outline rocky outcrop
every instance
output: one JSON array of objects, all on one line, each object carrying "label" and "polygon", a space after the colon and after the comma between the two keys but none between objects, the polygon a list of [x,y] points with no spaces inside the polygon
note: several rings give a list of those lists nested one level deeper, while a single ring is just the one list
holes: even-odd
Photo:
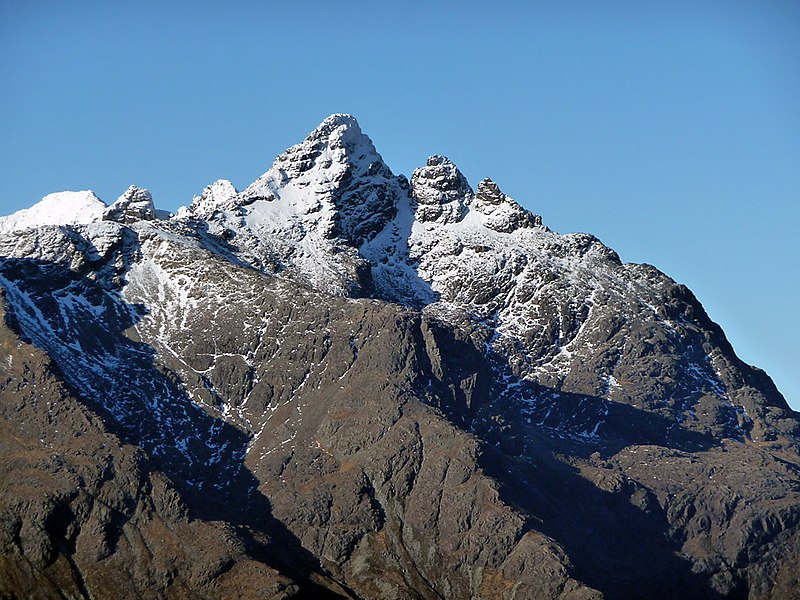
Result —
[{"label": "rocky outcrop", "polygon": [[485,217],[484,224],[490,229],[503,233],[509,233],[523,227],[542,227],[542,221],[541,216],[531,214],[510,198],[501,192],[497,184],[490,179],[486,178],[480,182],[472,204],[475,209]]},{"label": "rocky outcrop", "polygon": [[104,212],[102,219],[108,221],[114,221],[125,224],[129,224],[144,220],[152,220],[156,219],[156,212],[151,194],[148,190],[131,185],[122,196]]},{"label": "rocky outcrop", "polygon": [[414,215],[416,220],[420,222],[453,223],[460,221],[464,214],[466,205],[472,196],[473,192],[466,179],[453,163],[448,158],[441,156],[431,156],[427,161],[427,165],[414,171],[411,180],[411,192],[416,206]]},{"label": "rocky outcrop", "polygon": [[195,196],[188,208],[183,208],[177,215],[182,218],[191,217],[202,219],[210,218],[217,211],[224,210],[233,206],[238,192],[232,183],[227,180],[218,180],[205,188],[200,196]]}]

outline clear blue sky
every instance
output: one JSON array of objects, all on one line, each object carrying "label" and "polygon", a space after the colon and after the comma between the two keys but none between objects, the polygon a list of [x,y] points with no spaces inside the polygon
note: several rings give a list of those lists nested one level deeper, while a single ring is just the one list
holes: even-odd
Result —
[{"label": "clear blue sky", "polygon": [[354,113],[394,171],[408,175],[433,152],[453,158],[474,185],[486,175],[559,232],[589,231],[617,250],[625,261],[652,263],[693,290],[745,360],[767,370],[795,408],[800,408],[800,321],[798,317],[800,197],[800,2],[583,2],[501,3],[411,2],[389,9],[376,2],[192,2],[49,2],[1,0],[0,9],[0,214],[13,212],[56,190],[91,188],[110,203],[131,183],[150,188],[160,208],[175,209],[216,178],[228,178],[241,189],[266,170],[276,154],[299,140],[330,112]]}]

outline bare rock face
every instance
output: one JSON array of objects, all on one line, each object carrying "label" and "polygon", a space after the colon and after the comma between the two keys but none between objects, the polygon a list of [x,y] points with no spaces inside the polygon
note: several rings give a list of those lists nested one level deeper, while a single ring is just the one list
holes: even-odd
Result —
[{"label": "bare rock face", "polygon": [[137,209],[137,191],[111,221],[24,228],[0,237],[0,278],[5,308],[0,326],[0,448],[0,597],[121,597],[278,598],[285,597],[577,599],[621,598],[796,598],[800,547],[800,423],[765,373],[741,362],[691,292],[651,266],[627,264],[590,234],[554,234],[486,179],[473,191],[452,162],[435,156],[408,181],[391,173],[352,117],[334,114],[241,194],[228,182],[217,182],[170,220],[155,220]]}]

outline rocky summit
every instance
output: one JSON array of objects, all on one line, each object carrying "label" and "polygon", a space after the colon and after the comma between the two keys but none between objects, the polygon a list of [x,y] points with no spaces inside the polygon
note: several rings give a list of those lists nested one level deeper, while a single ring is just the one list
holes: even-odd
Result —
[{"label": "rocky summit", "polygon": [[0,598],[112,599],[201,598],[524,599],[784,599],[800,597],[800,422],[765,372],[743,362],[691,292],[650,265],[628,264],[591,234],[556,234],[487,178],[473,188],[450,159],[434,155],[408,178],[392,173],[353,117],[334,114],[243,191],[217,180],[172,216],[156,209],[149,191],[133,185],[110,207],[89,191],[52,194],[30,209],[0,219]]}]

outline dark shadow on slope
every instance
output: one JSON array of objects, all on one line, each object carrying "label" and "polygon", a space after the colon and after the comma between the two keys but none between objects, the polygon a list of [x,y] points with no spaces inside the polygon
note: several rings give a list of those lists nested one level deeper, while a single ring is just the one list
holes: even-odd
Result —
[{"label": "dark shadow on slope", "polygon": [[[389,249],[379,253],[378,264],[373,264],[367,273],[370,283],[364,287],[368,297],[396,303],[418,309],[440,300],[440,293],[434,290],[430,283],[421,277],[416,270],[418,265],[411,262],[408,241],[411,239],[415,204],[410,195],[410,186],[404,176],[398,178],[400,188],[405,197],[398,197],[396,201],[394,219],[388,223],[387,228],[381,235],[388,235],[391,242]],[[405,211],[409,211],[409,219],[399,216]],[[365,247],[371,246],[368,241]]]},{"label": "dark shadow on slope", "polygon": [[[257,490],[258,481],[243,464],[250,435],[203,411],[193,402],[177,375],[157,364],[155,349],[137,340],[133,326],[148,316],[144,306],[128,304],[117,291],[127,269],[134,263],[139,251],[134,235],[123,235],[111,258],[97,267],[101,271],[113,263],[120,267],[93,279],[71,270],[69,265],[29,259],[0,259],[0,284],[5,290],[9,325],[22,339],[46,351],[60,371],[61,379],[85,402],[123,442],[143,448],[149,458],[149,468],[166,473],[186,501],[191,519],[226,521],[234,527],[249,555],[295,580],[306,594],[321,598],[340,596],[311,582],[312,573],[324,574],[317,559],[303,548],[297,538],[272,515],[269,500]],[[85,253],[90,262],[100,257]]]},{"label": "dark shadow on slope", "polygon": [[[228,229],[224,229],[219,233],[215,233],[211,232],[208,221],[204,220],[191,219],[188,223],[188,226],[200,242],[203,248],[231,263],[237,266],[247,269],[258,270],[255,266],[245,261],[241,257],[241,249],[230,242],[235,239],[235,231]],[[277,272],[280,267],[276,264],[262,265],[263,270],[271,272]]]},{"label": "dark shadow on slope", "polygon": [[[448,380],[447,391],[439,390],[434,403],[440,406],[455,423],[472,430],[491,432],[507,431],[513,424],[530,424],[551,435],[578,442],[580,446],[614,453],[630,445],[651,444],[682,451],[703,451],[720,444],[713,436],[681,427],[676,421],[659,414],[595,396],[566,392],[521,380],[513,375],[510,368],[496,356],[487,357],[466,334],[439,322],[427,321],[423,326],[421,343],[431,347],[431,337],[435,346],[446,350],[437,352],[440,356],[432,359],[429,354],[427,367],[435,378]],[[489,413],[502,416],[508,427],[497,427],[498,422]]]},{"label": "dark shadow on slope", "polygon": [[711,434],[686,429],[674,420],[654,412],[599,397],[561,391],[534,384],[517,381],[518,395],[510,400],[513,406],[518,406],[524,421],[548,430],[574,436],[586,446],[595,446],[604,455],[613,455],[629,445],[656,445],[675,450],[690,452],[704,451],[720,444]]},{"label": "dark shadow on slope", "polygon": [[[609,456],[630,445],[650,444],[681,451],[699,452],[718,444],[712,437],[683,429],[659,415],[599,398],[569,394],[522,382],[508,375],[498,382],[488,358],[465,335],[447,326],[422,326],[419,341],[427,347],[428,363],[420,381],[419,396],[443,411],[450,421],[478,437],[483,443],[478,465],[499,484],[502,499],[528,516],[527,529],[544,533],[560,543],[573,563],[573,577],[604,593],[608,599],[649,598],[718,598],[706,575],[694,573],[690,562],[678,555],[682,541],[672,538],[670,526],[654,496],[642,485],[626,479],[612,492],[599,488],[569,464],[570,458],[587,458],[596,451]],[[586,430],[592,431],[600,414],[606,424],[596,429],[597,437],[586,436]],[[431,334],[438,352],[431,354]]]},{"label": "dark shadow on slope", "polygon": [[[479,461],[488,475],[500,483],[501,498],[524,512],[529,519],[526,529],[536,530],[554,539],[564,548],[572,563],[575,578],[602,592],[608,600],[637,598],[662,599],[682,598],[704,600],[724,597],[712,589],[707,575],[693,572],[691,563],[677,554],[681,546],[680,541],[669,538],[670,528],[665,515],[655,499],[647,489],[626,480],[614,493],[602,490],[572,467],[554,457],[552,448],[529,448],[525,460],[505,454],[497,448],[489,446]],[[565,446],[559,446],[557,452],[569,451]]]}]

